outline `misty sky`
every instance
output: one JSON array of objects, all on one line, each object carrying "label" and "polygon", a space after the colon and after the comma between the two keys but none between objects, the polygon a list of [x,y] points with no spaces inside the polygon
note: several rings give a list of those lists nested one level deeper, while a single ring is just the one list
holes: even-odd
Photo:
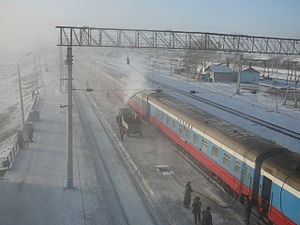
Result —
[{"label": "misty sky", "polygon": [[0,41],[0,51],[15,50],[15,49],[26,50],[34,50],[39,48],[56,44],[57,38],[57,32],[54,27],[58,25],[90,26],[101,27],[132,28],[180,30],[208,32],[231,33],[235,33],[253,35],[300,38],[300,0],[184,0],[97,0],[0,0],[0,26],[1,30]]}]

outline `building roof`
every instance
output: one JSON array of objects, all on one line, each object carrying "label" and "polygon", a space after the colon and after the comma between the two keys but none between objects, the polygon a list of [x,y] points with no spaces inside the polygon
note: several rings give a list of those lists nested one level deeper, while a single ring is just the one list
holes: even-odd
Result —
[{"label": "building roof", "polygon": [[231,68],[225,65],[213,65],[211,66],[210,66],[206,69],[209,70],[210,70],[214,72],[225,73],[231,73],[233,72]]},{"label": "building roof", "polygon": [[256,73],[260,73],[260,72],[256,70],[251,67],[248,67],[248,68],[242,71],[243,72],[249,72]]}]

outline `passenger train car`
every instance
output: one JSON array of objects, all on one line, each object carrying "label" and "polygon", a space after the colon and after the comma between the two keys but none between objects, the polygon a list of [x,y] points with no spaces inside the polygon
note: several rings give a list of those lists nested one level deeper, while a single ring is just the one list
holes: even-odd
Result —
[{"label": "passenger train car", "polygon": [[291,225],[300,224],[300,158],[298,154],[292,153],[288,150],[269,140],[262,138],[212,115],[187,103],[181,101],[171,96],[161,93],[140,93],[129,99],[128,104],[135,110],[145,117],[149,121],[159,127],[168,136],[199,162],[216,175],[237,194],[245,196],[255,204],[261,216],[278,225]]}]

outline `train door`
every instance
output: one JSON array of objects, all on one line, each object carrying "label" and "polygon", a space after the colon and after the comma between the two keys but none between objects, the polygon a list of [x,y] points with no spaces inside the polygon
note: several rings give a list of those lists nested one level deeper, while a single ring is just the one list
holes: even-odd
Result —
[{"label": "train door", "polygon": [[146,103],[146,107],[145,112],[147,122],[148,121],[150,121],[150,106],[149,99],[150,95],[148,95],[147,98]]},{"label": "train door", "polygon": [[269,210],[270,201],[271,195],[272,181],[266,177],[264,175],[263,179],[262,196],[262,210],[263,214],[267,215]]}]

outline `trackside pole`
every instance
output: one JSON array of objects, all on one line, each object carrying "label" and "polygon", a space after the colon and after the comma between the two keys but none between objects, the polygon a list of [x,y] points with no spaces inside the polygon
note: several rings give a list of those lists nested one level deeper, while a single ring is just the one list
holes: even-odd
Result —
[{"label": "trackside pole", "polygon": [[62,85],[63,79],[62,81],[63,77],[63,53],[62,48],[60,45],[59,54],[59,72],[60,76],[58,77],[60,77],[59,88],[60,92],[62,92]]},{"label": "trackside pole", "polygon": [[239,61],[238,72],[237,81],[236,90],[236,94],[239,95],[240,93],[240,83],[241,77],[242,65],[243,55],[240,55]]},{"label": "trackside pole", "polygon": [[68,80],[67,91],[67,153],[66,157],[67,163],[67,173],[66,188],[68,189],[72,189],[73,187],[73,154],[72,150],[73,144],[72,117],[72,64],[73,60],[72,51],[72,47],[69,46],[67,49],[67,56],[66,63],[68,67],[68,77],[67,82]]}]

